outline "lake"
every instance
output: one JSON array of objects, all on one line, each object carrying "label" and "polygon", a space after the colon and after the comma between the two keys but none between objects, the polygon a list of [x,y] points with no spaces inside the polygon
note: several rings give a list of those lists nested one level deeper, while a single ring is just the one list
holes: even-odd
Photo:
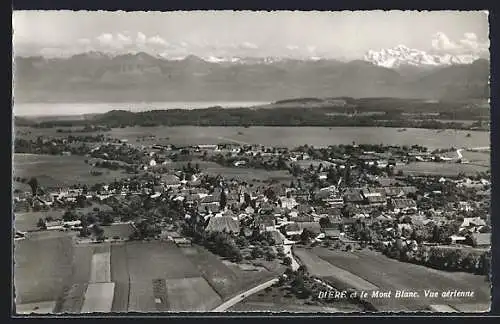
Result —
[{"label": "lake", "polygon": [[199,109],[217,106],[228,108],[249,107],[258,105],[269,104],[269,102],[206,102],[154,102],[98,103],[18,103],[14,104],[14,114],[17,116],[43,116],[66,115],[64,116],[74,115],[104,113],[113,110],[127,110],[135,112],[154,110],[185,109]]},{"label": "lake", "polygon": [[[293,147],[306,144],[318,147],[343,144],[352,144],[353,141],[358,144],[413,145],[418,144],[431,148],[470,147],[481,147],[490,146],[490,136],[489,132],[446,130],[439,132],[435,130],[410,128],[405,131],[401,132],[396,128],[370,127],[253,127],[246,128],[242,127],[201,127],[191,126],[163,127],[136,127],[118,128],[106,133],[110,136],[135,142],[140,136],[151,135],[157,136],[150,142],[183,145],[229,143],[246,144],[259,144],[272,146]],[[470,133],[470,137],[465,136]]]}]

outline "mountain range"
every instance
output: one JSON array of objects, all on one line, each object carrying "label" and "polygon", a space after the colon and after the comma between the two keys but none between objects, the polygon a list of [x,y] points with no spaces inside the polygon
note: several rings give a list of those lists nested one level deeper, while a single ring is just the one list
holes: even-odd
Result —
[{"label": "mountain range", "polygon": [[306,60],[283,58],[202,58],[191,55],[181,59],[173,60],[142,53],[135,53],[113,56],[96,52],[83,53],[66,58],[14,57],[14,94],[16,102],[121,102],[184,101],[273,101],[286,98],[347,96],[356,98],[367,97],[387,97],[437,99],[489,98],[489,60],[472,57],[448,57],[442,58],[403,47],[398,47],[392,50],[370,51],[365,55],[365,59],[346,62],[330,59],[313,58]]},{"label": "mountain range", "polygon": [[431,54],[421,50],[409,48],[403,45],[399,45],[390,49],[383,49],[379,51],[370,50],[365,54],[364,59],[378,66],[390,68],[399,68],[404,66],[425,67],[432,67],[458,65],[470,64],[481,58],[480,56],[472,53],[464,54],[452,54],[448,53],[444,54]]}]

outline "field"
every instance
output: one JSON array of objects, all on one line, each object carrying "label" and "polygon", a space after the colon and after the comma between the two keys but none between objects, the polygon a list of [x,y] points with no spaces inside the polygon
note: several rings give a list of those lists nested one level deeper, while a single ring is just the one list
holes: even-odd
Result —
[{"label": "field", "polygon": [[[261,181],[274,179],[279,181],[282,180],[289,181],[293,179],[289,172],[285,171],[280,171],[274,170],[270,171],[262,169],[256,169],[240,167],[224,167],[214,162],[208,161],[195,160],[190,162],[192,166],[198,164],[202,172],[210,176],[222,175],[227,179],[233,178],[248,182],[257,180]],[[188,164],[185,162],[172,162],[168,164],[170,168],[180,169]]]},{"label": "field", "polygon": [[19,231],[23,231],[38,230],[37,223],[40,218],[46,218],[49,216],[54,219],[61,218],[63,214],[63,211],[49,211],[45,212],[16,212],[14,216],[14,228]]},{"label": "field", "polygon": [[113,298],[112,311],[115,312],[128,312],[129,296],[129,288],[130,288],[127,256],[126,251],[126,245],[111,245],[111,281],[115,283],[114,300]]},{"label": "field", "polygon": [[488,166],[472,164],[449,163],[427,162],[417,162],[399,166],[395,168],[396,171],[401,170],[406,175],[428,175],[455,176],[461,172],[467,175],[474,175],[478,172],[485,172],[492,169]]},{"label": "field", "polygon": [[463,158],[467,160],[471,163],[479,165],[483,165],[487,167],[491,167],[491,156],[489,151],[485,152],[477,152],[465,151],[465,150],[461,152],[463,156]]},{"label": "field", "polygon": [[[144,243],[131,243],[126,245],[126,250],[128,269],[130,280],[130,288],[128,311],[147,312],[162,310],[169,307],[168,294],[169,280],[187,280],[184,286],[189,287],[189,279],[196,278],[200,278],[201,274],[196,267],[173,243],[160,242]],[[209,296],[216,293],[213,290],[208,284],[203,286],[197,283],[198,291],[188,290],[182,293],[187,294],[183,298],[193,299],[196,296],[189,296],[189,294]],[[157,282],[164,280],[166,281],[167,300],[161,300],[157,304],[156,290]],[[199,300],[199,304],[190,304],[192,310],[205,307],[205,301]],[[179,286],[172,286],[171,288],[180,289]]]},{"label": "field", "polygon": [[240,292],[246,289],[257,285],[272,278],[274,274],[261,268],[261,271],[245,271],[234,265],[226,265],[216,256],[210,252],[198,246],[194,246],[189,248],[181,248],[186,256],[197,268],[197,269],[208,282],[222,298],[224,300],[228,299]]},{"label": "field", "polygon": [[99,169],[103,174],[99,176],[93,176],[89,173],[93,168],[84,162],[85,157],[79,156],[33,155],[35,154],[14,154],[13,167],[15,177],[30,178],[35,176],[42,187],[47,186],[58,186],[69,185],[78,183],[90,185],[101,182],[108,182],[128,176],[120,171],[115,171],[104,169]]},{"label": "field", "polygon": [[67,236],[56,237],[43,239],[32,238],[15,242],[14,258],[15,263],[14,284],[15,282],[16,303],[20,304],[44,301],[53,301],[58,299],[61,295],[65,286],[70,278],[72,273],[73,249],[71,242],[71,237]]},{"label": "field", "polygon": [[85,297],[81,313],[91,313],[93,312],[110,313],[113,299],[114,283],[104,282],[102,283],[95,283],[89,284],[85,293]]},{"label": "field", "polygon": [[[167,302],[169,311],[208,311],[214,308],[221,303],[221,298],[209,285],[205,279],[201,277],[194,278],[172,279],[166,280],[166,286]],[[170,299],[169,296],[173,296]]]},{"label": "field", "polygon": [[53,301],[45,301],[47,302],[30,303],[26,304],[22,304],[16,305],[16,313],[21,314],[49,314],[53,313],[54,308],[57,302]]},{"label": "field", "polygon": [[[315,248],[311,251],[305,252],[316,256],[370,282],[382,291],[393,291],[393,295],[396,290],[419,291],[420,298],[404,299],[391,298],[387,299],[370,299],[378,309],[391,309],[395,310],[400,309],[416,310],[423,309],[431,304],[461,305],[468,304],[476,305],[481,304],[484,310],[490,302],[490,287],[484,276],[480,276],[466,273],[441,271],[417,265],[397,261],[386,257],[376,252],[367,250],[351,252],[333,252],[324,248]],[[440,293],[446,291],[456,289],[462,291],[474,291],[474,297],[460,298],[424,298],[424,290],[432,290]]]},{"label": "field", "polygon": [[333,283],[339,289],[344,289],[353,288],[357,290],[374,290],[378,288],[375,285],[352,273],[336,266],[320,258],[316,255],[304,249],[297,249],[293,252],[299,259],[302,264],[304,264],[310,274],[316,277],[320,277],[325,278]]}]

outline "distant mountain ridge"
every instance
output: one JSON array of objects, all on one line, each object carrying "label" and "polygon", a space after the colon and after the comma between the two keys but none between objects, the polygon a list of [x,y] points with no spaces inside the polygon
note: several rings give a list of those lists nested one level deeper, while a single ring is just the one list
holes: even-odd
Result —
[{"label": "distant mountain ridge", "polygon": [[369,50],[365,55],[363,59],[378,66],[390,68],[398,68],[405,65],[421,67],[431,67],[444,66],[470,64],[481,58],[479,55],[469,54],[454,55],[450,54],[444,54],[440,55],[434,54],[430,54],[424,51],[415,49],[411,49],[403,45],[399,45],[390,49],[383,49],[379,51]]},{"label": "distant mountain ridge", "polygon": [[312,97],[392,97],[433,99],[454,98],[488,98],[489,61],[482,59],[475,60],[470,64],[434,65],[429,69],[417,64],[406,70],[390,68],[364,60],[345,62],[327,59],[260,58],[206,59],[191,55],[182,59],[170,60],[145,53],[135,53],[113,56],[97,52],[90,52],[66,58],[16,57],[14,67],[15,88],[14,93],[16,102],[90,102],[177,101],[273,101],[285,98]]}]

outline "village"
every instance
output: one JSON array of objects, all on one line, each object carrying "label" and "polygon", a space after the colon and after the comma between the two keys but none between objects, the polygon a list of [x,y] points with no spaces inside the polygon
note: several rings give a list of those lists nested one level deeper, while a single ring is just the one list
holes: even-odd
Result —
[{"label": "village", "polygon": [[[14,192],[14,211],[61,211],[62,217],[39,218],[39,230],[77,231],[81,242],[98,242],[122,240],[173,240],[177,245],[203,244],[212,233],[223,233],[229,237],[225,244],[231,249],[217,248],[215,252],[240,262],[245,259],[239,250],[249,246],[256,250],[247,257],[265,255],[251,241],[264,235],[273,246],[282,246],[278,253],[267,250],[269,260],[279,257],[286,264],[298,265],[291,252],[293,245],[330,246],[346,251],[367,248],[383,252],[389,257],[444,269],[470,267],[462,271],[483,272],[485,265],[474,262],[470,265],[449,263],[445,252],[439,262],[421,257],[419,252],[434,247],[449,247],[485,250],[490,248],[491,230],[489,217],[490,183],[488,174],[448,176],[414,176],[394,171],[397,165],[423,160],[442,160],[441,151],[429,152],[425,147],[395,147],[379,145],[345,145],[317,148],[302,146],[294,150],[256,145],[222,144],[176,147],[172,145],[133,145],[124,140],[86,146],[86,163],[103,168],[125,168],[131,177],[89,186],[75,184],[70,187],[40,187],[33,178],[32,192]],[[228,168],[243,169],[287,170],[294,178],[290,181],[276,179],[244,181],[221,174],[205,174],[203,164],[215,162]],[[108,237],[102,227],[131,223],[132,233]],[[18,231],[15,239],[24,239],[25,233]]]}]

